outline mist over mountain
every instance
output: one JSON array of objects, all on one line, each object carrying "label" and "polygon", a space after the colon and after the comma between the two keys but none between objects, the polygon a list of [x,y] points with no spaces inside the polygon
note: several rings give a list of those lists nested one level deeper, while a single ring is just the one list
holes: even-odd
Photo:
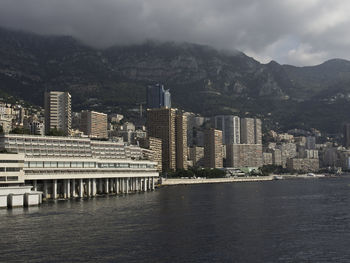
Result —
[{"label": "mist over mountain", "polygon": [[267,64],[262,64],[241,52],[220,51],[210,47],[196,44],[149,41],[139,45],[117,46],[106,49],[97,49],[87,46],[71,37],[43,36],[23,32],[0,29],[0,88],[1,92],[19,97],[39,105],[43,105],[43,94],[45,90],[63,90],[71,92],[73,100],[73,111],[88,108],[108,112],[125,112],[145,101],[145,85],[161,82],[170,89],[174,106],[208,116],[219,114],[237,114],[241,116],[260,116],[268,127],[285,130],[293,127],[308,128],[313,127],[329,133],[339,132],[343,122],[350,121],[350,61],[334,59],[317,66],[307,67],[298,67],[287,65],[281,65],[273,61]]}]

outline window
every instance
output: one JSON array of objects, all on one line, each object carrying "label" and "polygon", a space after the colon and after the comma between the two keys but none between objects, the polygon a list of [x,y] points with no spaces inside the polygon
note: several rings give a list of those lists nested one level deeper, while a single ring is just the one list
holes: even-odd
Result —
[{"label": "window", "polygon": [[18,181],[18,176],[7,176],[7,181]]},{"label": "window", "polygon": [[20,171],[20,168],[16,167],[7,167],[6,170],[6,172],[16,172]]},{"label": "window", "polygon": [[129,168],[129,164],[127,163],[121,163],[119,164],[120,168]]},{"label": "window", "polygon": [[22,163],[25,161],[23,160],[0,160],[0,163]]}]

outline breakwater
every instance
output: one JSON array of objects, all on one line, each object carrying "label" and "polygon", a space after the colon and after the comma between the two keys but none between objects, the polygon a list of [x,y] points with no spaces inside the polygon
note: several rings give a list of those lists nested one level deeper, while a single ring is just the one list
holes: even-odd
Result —
[{"label": "breakwater", "polygon": [[265,181],[269,181],[274,180],[274,176],[258,176],[256,177],[245,177],[225,178],[198,178],[194,179],[180,178],[162,179],[161,186],[183,185],[194,184],[201,184],[220,183],[224,183],[245,182],[250,182]]}]

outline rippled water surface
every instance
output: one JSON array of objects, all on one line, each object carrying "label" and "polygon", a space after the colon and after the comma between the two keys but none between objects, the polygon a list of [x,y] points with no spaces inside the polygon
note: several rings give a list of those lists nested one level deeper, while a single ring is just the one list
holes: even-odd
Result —
[{"label": "rippled water surface", "polygon": [[27,209],[0,210],[0,262],[189,262],[350,262],[350,176],[341,178],[329,178],[264,182],[179,186],[159,189],[153,192],[119,196],[100,197],[88,200],[77,200],[46,203],[41,206]]}]

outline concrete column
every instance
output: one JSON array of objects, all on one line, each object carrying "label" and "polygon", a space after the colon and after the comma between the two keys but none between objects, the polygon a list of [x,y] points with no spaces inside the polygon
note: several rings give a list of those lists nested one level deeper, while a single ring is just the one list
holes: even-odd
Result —
[{"label": "concrete column", "polygon": [[44,180],[43,185],[44,183],[43,189],[44,187],[43,191],[43,194],[45,198],[48,198],[48,184],[47,180]]},{"label": "concrete column", "polygon": [[109,191],[110,193],[114,193],[115,191],[113,183],[113,179],[109,179]]},{"label": "concrete column", "polygon": [[126,178],[126,192],[128,195],[129,191],[130,183],[130,179],[128,178]]},{"label": "concrete column", "polygon": [[92,180],[92,196],[96,196],[97,187],[96,186],[96,180],[94,177]]},{"label": "concrete column", "polygon": [[119,182],[119,178],[116,178],[115,181],[115,188],[116,194],[119,194],[120,191],[119,190],[120,185]]},{"label": "concrete column", "polygon": [[152,190],[155,190],[155,179],[156,178],[152,177]]},{"label": "concrete column", "polygon": [[151,179],[149,176],[148,181],[148,190],[149,190],[153,189],[151,187]]},{"label": "concrete column", "polygon": [[84,188],[83,179],[79,179],[79,197],[82,198],[83,198],[84,194]]},{"label": "concrete column", "polygon": [[103,192],[103,179],[99,179],[98,182],[98,193],[102,194]]},{"label": "concrete column", "polygon": [[87,196],[90,197],[92,192],[91,189],[92,191],[91,187],[92,189],[91,180],[92,179],[86,179],[88,180],[87,183]]},{"label": "concrete column", "polygon": [[63,198],[67,199],[65,198],[67,198],[67,187],[68,189],[67,184],[67,180],[63,180]]},{"label": "concrete column", "polygon": [[70,187],[71,189],[70,185],[71,187],[70,183],[70,179],[66,180],[67,182],[67,198],[70,198],[71,197],[70,192],[71,191]]},{"label": "concrete column", "polygon": [[144,181],[144,190],[146,193],[147,189],[147,179],[145,176]]},{"label": "concrete column", "polygon": [[141,178],[137,178],[137,190],[140,191],[141,191]]},{"label": "concrete column", "polygon": [[33,180],[33,191],[37,191],[37,180]]},{"label": "concrete column", "polygon": [[72,188],[71,186],[72,190],[71,188],[72,192],[72,197],[75,198],[76,196],[76,183],[75,179],[72,179]]},{"label": "concrete column", "polygon": [[105,180],[105,193],[108,194],[109,192],[109,180],[107,177]]},{"label": "concrete column", "polygon": [[57,180],[55,180],[57,179],[53,180],[52,185],[53,190],[52,188],[53,197],[52,195],[53,200],[54,199],[57,199]]}]

